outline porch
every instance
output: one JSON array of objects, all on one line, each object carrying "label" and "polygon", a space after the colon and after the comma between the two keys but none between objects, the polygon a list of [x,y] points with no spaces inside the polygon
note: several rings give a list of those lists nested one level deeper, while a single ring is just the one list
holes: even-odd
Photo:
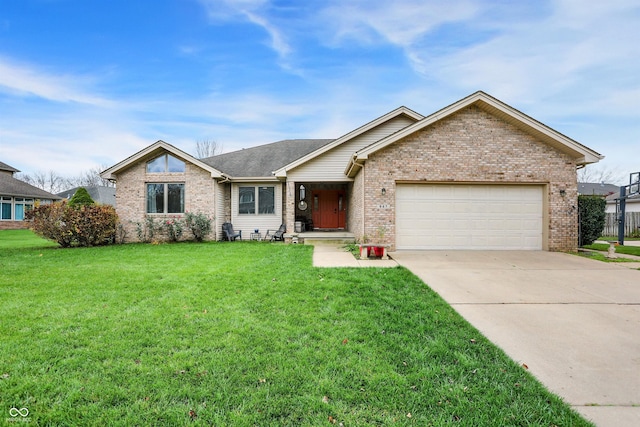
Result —
[{"label": "porch", "polygon": [[287,203],[286,212],[293,212],[293,218],[287,216],[287,229],[292,233],[305,233],[318,231],[327,232],[349,230],[348,217],[348,202],[351,189],[351,183],[339,182],[333,183],[299,182],[287,183],[291,186],[286,196]]},{"label": "porch", "polygon": [[353,233],[341,230],[339,231],[311,231],[296,233],[285,233],[285,241],[290,243],[309,244],[344,244],[355,243],[355,237]]}]

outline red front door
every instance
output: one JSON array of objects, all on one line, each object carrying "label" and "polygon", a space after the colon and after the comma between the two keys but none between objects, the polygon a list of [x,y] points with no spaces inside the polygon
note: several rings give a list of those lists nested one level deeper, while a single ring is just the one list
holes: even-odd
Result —
[{"label": "red front door", "polygon": [[346,210],[345,201],[345,192],[340,190],[318,190],[313,192],[312,209],[313,209],[312,216],[314,228],[325,229],[345,229]]}]

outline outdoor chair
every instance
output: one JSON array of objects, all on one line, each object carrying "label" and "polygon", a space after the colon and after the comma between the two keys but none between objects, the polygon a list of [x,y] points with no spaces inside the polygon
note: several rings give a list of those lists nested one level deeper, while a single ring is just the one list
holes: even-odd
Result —
[{"label": "outdoor chair", "polygon": [[235,232],[231,223],[227,222],[222,224],[222,228],[224,235],[225,240],[231,241],[235,241],[238,237],[241,241],[242,239],[242,231]]},{"label": "outdoor chair", "polygon": [[284,234],[286,231],[286,226],[283,222],[279,228],[278,230],[267,230],[266,234],[265,239],[270,238],[270,241],[284,241]]}]

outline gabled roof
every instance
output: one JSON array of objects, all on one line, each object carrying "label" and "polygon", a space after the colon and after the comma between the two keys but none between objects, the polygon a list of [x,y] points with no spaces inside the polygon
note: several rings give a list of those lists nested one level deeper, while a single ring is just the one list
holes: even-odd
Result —
[{"label": "gabled roof", "polygon": [[207,158],[201,160],[207,164],[234,178],[273,178],[273,171],[278,169],[289,163],[293,162],[320,148],[325,146],[335,140],[329,139],[290,139],[244,149]]},{"label": "gabled roof", "polygon": [[6,196],[30,198],[39,199],[58,200],[61,198],[57,196],[13,177],[12,175],[4,173],[0,173],[0,195]]},{"label": "gabled roof", "polygon": [[181,159],[196,165],[205,170],[211,173],[211,178],[223,178],[224,176],[220,171],[172,145],[160,140],[126,159],[107,169],[100,174],[101,178],[112,180],[116,179],[117,174],[139,161],[147,159],[164,152],[168,152]]},{"label": "gabled roof", "polygon": [[286,172],[332,149],[396,117],[403,115],[418,121],[424,118],[422,115],[406,107],[402,106],[398,108],[382,116],[381,116],[327,144],[312,152],[290,163],[284,165],[278,169],[274,169],[274,174],[278,177],[286,177]]},{"label": "gabled roof", "polygon": [[577,142],[491,96],[481,91],[478,91],[462,99],[383,139],[355,153],[344,173],[351,177],[355,176],[359,169],[353,166],[364,163],[369,155],[394,143],[403,138],[423,129],[436,122],[456,113],[465,108],[474,105],[531,134],[548,144],[574,157],[579,165],[594,163],[604,158],[602,155]]}]

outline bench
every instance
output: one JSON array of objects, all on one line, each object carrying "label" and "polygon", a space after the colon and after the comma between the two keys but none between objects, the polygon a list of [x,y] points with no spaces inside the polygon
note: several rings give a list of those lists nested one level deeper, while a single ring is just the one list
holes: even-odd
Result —
[{"label": "bench", "polygon": [[364,260],[368,259],[370,253],[372,249],[378,248],[382,248],[381,255],[381,259],[388,260],[389,258],[387,254],[387,249],[391,246],[387,244],[358,244],[360,252],[360,258]]}]

